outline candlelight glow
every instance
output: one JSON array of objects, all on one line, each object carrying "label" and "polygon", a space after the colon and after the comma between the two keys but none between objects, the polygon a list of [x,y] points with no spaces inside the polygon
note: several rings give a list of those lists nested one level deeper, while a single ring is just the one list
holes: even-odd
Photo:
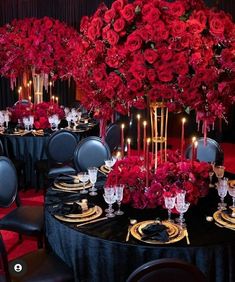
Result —
[{"label": "candlelight glow", "polygon": [[130,144],[131,143],[131,139],[129,138],[127,138],[127,143]]},{"label": "candlelight glow", "polygon": [[125,124],[121,124],[121,128],[124,129],[125,128]]},{"label": "candlelight glow", "polygon": [[146,127],[147,125],[147,121],[143,121],[143,126]]},{"label": "candlelight glow", "polygon": [[184,124],[186,122],[186,118],[182,118],[182,123]]},{"label": "candlelight glow", "polygon": [[140,120],[140,116],[141,118],[140,114],[137,114],[137,119]]}]

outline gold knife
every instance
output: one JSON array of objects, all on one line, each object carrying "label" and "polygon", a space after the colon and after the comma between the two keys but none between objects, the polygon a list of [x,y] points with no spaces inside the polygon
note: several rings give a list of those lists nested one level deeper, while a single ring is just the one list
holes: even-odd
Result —
[{"label": "gold knife", "polygon": [[190,245],[190,242],[187,229],[185,227],[185,232],[184,230],[186,239],[187,242],[187,245]]},{"label": "gold knife", "polygon": [[78,224],[75,226],[78,227],[83,226],[88,224],[98,222],[106,219],[109,217],[103,217],[101,218],[95,219],[84,223]]}]

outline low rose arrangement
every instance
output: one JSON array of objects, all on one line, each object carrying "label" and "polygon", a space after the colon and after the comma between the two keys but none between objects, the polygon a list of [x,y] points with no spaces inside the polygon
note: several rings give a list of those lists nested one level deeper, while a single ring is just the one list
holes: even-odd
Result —
[{"label": "low rose arrangement", "polygon": [[50,125],[48,121],[48,117],[53,115],[56,114],[62,120],[65,116],[64,108],[55,103],[47,102],[43,102],[35,105],[31,103],[24,104],[19,101],[16,105],[11,108],[8,109],[10,113],[11,117],[11,121],[18,123],[19,119],[22,123],[22,119],[25,117],[34,116],[34,127],[37,129],[41,129],[50,128]]},{"label": "low rose arrangement", "polygon": [[180,190],[186,190],[186,200],[193,205],[197,203],[198,199],[207,195],[209,186],[209,172],[211,168],[210,164],[203,162],[194,161],[192,165],[191,160],[184,160],[181,162],[178,152],[168,151],[168,161],[159,165],[155,174],[152,169],[150,170],[149,181],[149,187],[146,189],[146,171],[143,160],[135,156],[123,159],[124,160],[117,161],[113,169],[109,174],[106,185],[125,184],[123,202],[125,204],[129,204],[135,208],[145,209],[146,208],[154,208],[158,206],[164,206],[164,200],[163,195],[167,193],[174,195]]}]

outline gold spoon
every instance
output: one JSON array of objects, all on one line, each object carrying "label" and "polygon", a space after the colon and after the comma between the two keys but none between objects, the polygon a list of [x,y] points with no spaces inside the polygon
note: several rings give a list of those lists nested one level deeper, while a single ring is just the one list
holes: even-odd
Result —
[{"label": "gold spoon", "polygon": [[128,242],[129,240],[131,228],[133,225],[137,223],[137,220],[135,219],[130,219],[130,223],[128,227],[128,231],[126,236],[126,240],[124,241]]}]

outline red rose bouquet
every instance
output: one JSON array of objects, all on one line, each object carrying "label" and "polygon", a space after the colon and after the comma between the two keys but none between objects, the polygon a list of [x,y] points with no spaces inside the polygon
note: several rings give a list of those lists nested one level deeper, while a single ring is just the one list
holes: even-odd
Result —
[{"label": "red rose bouquet", "polygon": [[109,10],[105,5],[101,5],[91,17],[83,17],[80,28],[81,37],[78,41],[77,60],[73,70],[73,75],[84,94],[83,101],[88,108],[93,108],[97,115],[105,119],[109,119],[114,111],[126,114],[130,106],[141,108],[146,107],[146,101],[167,100],[169,109],[173,111],[181,107],[196,111],[198,124],[203,121],[204,134],[214,122],[217,117],[223,118],[228,108],[235,100],[234,90],[235,50],[235,27],[232,21],[231,16],[222,11],[207,8],[202,1],[182,0],[171,1],[161,0],[136,0],[129,4],[126,0],[115,0]]},{"label": "red rose bouquet", "polygon": [[156,173],[150,172],[149,180],[150,185],[146,189],[146,172],[143,161],[138,157],[134,157],[126,158],[120,161],[117,161],[112,171],[109,173],[106,185],[125,184],[124,192],[123,203],[129,204],[136,208],[154,208],[157,206],[164,206],[164,199],[163,197],[164,193],[176,194],[178,190],[186,190],[186,200],[192,204],[196,204],[199,198],[204,196],[208,193],[209,183],[209,173],[211,166],[207,163],[194,161],[192,165],[191,160],[184,160],[182,162],[177,152],[168,151],[168,161],[159,165]]}]

